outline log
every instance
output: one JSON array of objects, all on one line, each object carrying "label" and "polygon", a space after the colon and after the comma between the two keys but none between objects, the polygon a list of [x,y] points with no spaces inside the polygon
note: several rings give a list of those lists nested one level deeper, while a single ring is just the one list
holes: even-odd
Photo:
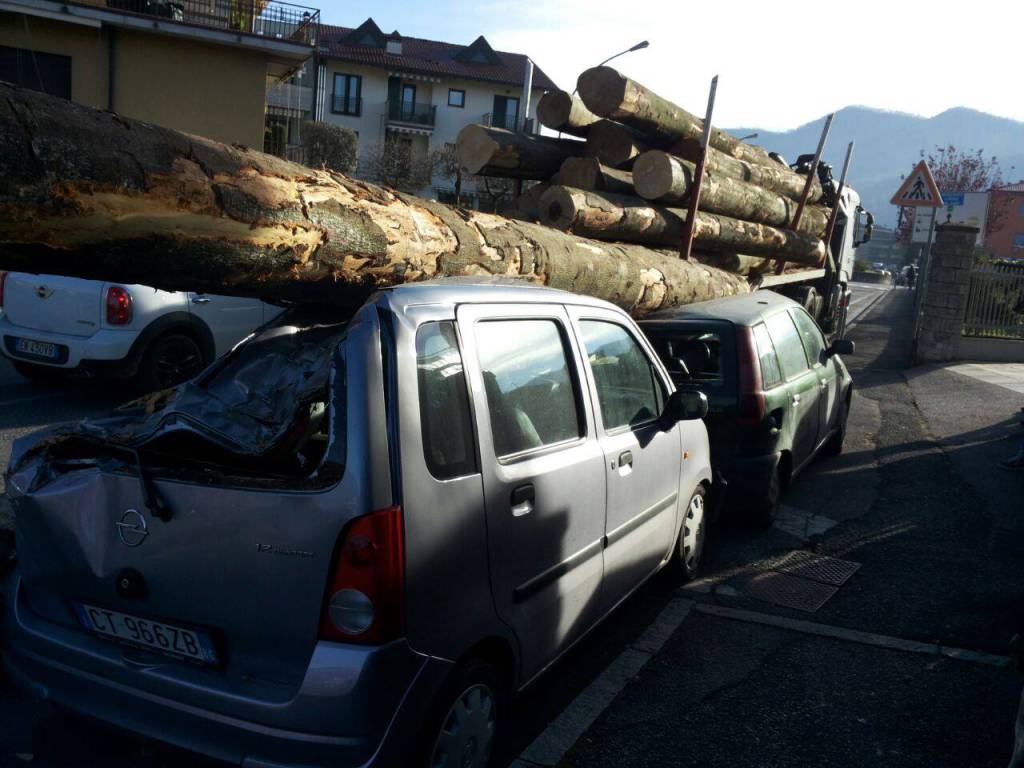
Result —
[{"label": "log", "polygon": [[[554,185],[543,194],[540,206],[541,222],[557,229],[592,238],[618,240],[654,246],[678,246],[681,241],[687,212],[682,209],[651,205],[641,199]],[[695,224],[694,242],[701,250],[722,251],[784,260],[807,266],[821,266],[825,257],[825,247],[820,239],[783,229],[736,219],[718,214],[699,212]]]},{"label": "log", "polygon": [[546,182],[537,182],[524,190],[519,196],[510,215],[514,218],[524,221],[537,222],[539,218],[539,205],[541,196],[551,185]]},{"label": "log", "polygon": [[[800,200],[806,181],[806,176],[797,173],[775,161],[773,166],[761,165],[739,160],[709,147],[705,166],[707,171],[741,180],[783,195],[794,200]],[[700,141],[684,140],[669,149],[670,153],[696,164],[700,154]],[[808,203],[816,203],[822,199],[822,189],[819,180],[814,178]]]},{"label": "log", "polygon": [[639,133],[613,121],[602,120],[590,126],[586,142],[586,156],[597,158],[604,165],[619,169],[629,169],[637,157],[652,147]]},{"label": "log", "polygon": [[[785,196],[728,176],[705,171],[700,200],[700,209],[744,220],[763,223],[778,227],[788,227],[793,220],[798,206],[797,202]],[[696,165],[659,150],[651,150],[639,156],[633,165],[632,176],[635,192],[643,198],[667,205],[687,203],[692,189]],[[822,207],[806,206],[797,227],[797,232],[823,237],[828,221],[828,211]],[[568,183],[563,172],[562,183]]]},{"label": "log", "polygon": [[578,96],[559,90],[546,92],[537,105],[537,116],[541,124],[553,130],[581,137],[586,138],[589,126],[601,119],[586,108],[582,101]]},{"label": "log", "polygon": [[657,309],[749,291],[744,278],[695,263],[686,263],[637,245],[611,244],[567,235],[541,226],[454,208],[354,180],[335,172],[312,169],[239,146],[230,146],[89,108],[37,92],[0,83],[0,269],[152,285],[164,289],[253,296],[272,301],[320,302],[354,310],[377,288],[446,276],[502,276],[604,298],[638,316]]},{"label": "log", "polygon": [[694,252],[694,257],[703,264],[747,277],[756,276],[769,272],[775,267],[772,259],[725,252]]},{"label": "log", "polygon": [[542,180],[546,181],[557,172],[565,158],[584,154],[584,143],[573,139],[563,139],[509,131],[480,125],[469,125],[462,129],[456,138],[456,156],[459,164],[467,173],[507,178]]},{"label": "log", "polygon": [[569,158],[564,161],[558,174],[553,178],[552,183],[576,188],[610,192],[630,195],[634,194],[632,173],[604,166],[597,158],[591,157]]},{"label": "log", "polygon": [[[623,123],[637,130],[653,143],[659,143],[665,148],[683,139],[699,140],[703,132],[703,120],[623,75],[611,67],[602,66],[586,70],[578,78],[578,91],[586,107],[596,115]],[[756,164],[765,165],[775,163],[764,149],[747,144],[718,129],[712,128],[709,145],[732,157]]]}]

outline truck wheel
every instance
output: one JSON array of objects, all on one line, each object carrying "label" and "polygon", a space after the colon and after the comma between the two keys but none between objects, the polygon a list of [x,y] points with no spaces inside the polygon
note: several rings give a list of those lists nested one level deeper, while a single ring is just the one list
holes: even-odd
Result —
[{"label": "truck wheel", "polygon": [[471,659],[455,669],[436,700],[426,720],[415,765],[419,768],[432,768],[436,766],[456,766],[468,768],[488,768],[491,764],[491,757],[500,717],[504,710],[504,691],[498,670],[494,665],[479,659]]},{"label": "truck wheel", "polygon": [[703,485],[699,485],[694,491],[684,511],[684,518],[675,547],[674,560],[677,575],[681,581],[686,582],[694,579],[699,571],[706,543],[708,523],[705,501],[706,491]]},{"label": "truck wheel", "polygon": [[12,360],[12,364],[17,373],[30,380],[37,383],[50,383],[59,379],[64,374],[61,369],[51,367],[18,360]]},{"label": "truck wheel", "polygon": [[137,382],[147,392],[169,388],[193,378],[205,368],[206,364],[202,351],[197,342],[189,336],[181,333],[171,333],[156,339],[145,352],[137,374]]}]

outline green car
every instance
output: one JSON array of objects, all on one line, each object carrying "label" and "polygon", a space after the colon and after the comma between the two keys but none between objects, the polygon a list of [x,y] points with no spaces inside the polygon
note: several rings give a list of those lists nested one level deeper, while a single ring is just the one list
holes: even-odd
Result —
[{"label": "green car", "polygon": [[775,521],[780,494],[819,452],[835,456],[842,451],[852,394],[852,380],[839,354],[853,354],[854,344],[846,339],[828,343],[812,317],[796,302],[764,289],[745,296],[703,302],[650,315],[640,325],[680,389],[702,391],[709,399],[709,413],[705,420],[709,436],[712,466],[727,490],[730,505],[744,510],[765,527]]}]

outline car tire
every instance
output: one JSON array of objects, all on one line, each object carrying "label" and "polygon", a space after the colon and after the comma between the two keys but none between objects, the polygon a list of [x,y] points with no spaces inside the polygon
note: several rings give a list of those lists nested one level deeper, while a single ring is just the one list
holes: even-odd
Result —
[{"label": "car tire", "polygon": [[191,336],[181,333],[169,333],[155,340],[144,352],[136,377],[138,385],[147,392],[167,389],[197,376],[208,364],[199,345]]},{"label": "car tire", "polygon": [[708,529],[710,521],[707,511],[706,498],[706,490],[703,485],[699,485],[692,494],[683,512],[684,516],[676,542],[673,560],[676,574],[679,580],[685,583],[695,578],[699,572],[706,546]]},{"label": "car tire", "polygon": [[17,373],[33,382],[40,383],[49,383],[58,380],[63,374],[63,370],[48,366],[36,364],[19,360],[12,360],[12,365]]},{"label": "car tire", "polygon": [[849,414],[849,408],[844,404],[842,413],[840,415],[839,424],[837,428],[829,438],[821,450],[822,455],[832,457],[839,456],[843,452]]},{"label": "car tire", "polygon": [[771,527],[776,521],[783,484],[782,475],[782,467],[781,462],[773,471],[763,497],[755,502],[750,511],[751,519],[757,527],[766,529]]},{"label": "car tire", "polygon": [[418,768],[431,768],[437,765],[452,765],[469,768],[487,768],[492,765],[495,740],[505,707],[505,689],[498,668],[490,662],[480,659],[471,659],[457,666],[436,698],[426,719],[418,744],[414,765]]}]

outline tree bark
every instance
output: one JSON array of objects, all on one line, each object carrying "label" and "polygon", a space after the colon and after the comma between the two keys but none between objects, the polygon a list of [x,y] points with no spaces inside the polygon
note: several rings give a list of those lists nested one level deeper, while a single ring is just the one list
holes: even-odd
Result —
[{"label": "tree bark", "polygon": [[446,276],[504,276],[606,299],[638,316],[657,309],[749,291],[744,278],[695,263],[688,263],[637,245],[613,244],[579,238],[536,225],[449,207],[350,179],[336,172],[311,169],[242,147],[226,145],[84,107],[65,100],[0,83],[0,269],[57,274],[182,290],[253,296],[274,301],[325,302],[341,308],[356,308],[377,288]]},{"label": "tree bark", "polygon": [[[788,228],[799,204],[789,198],[758,186],[723,175],[705,172],[700,197],[700,208],[709,212],[723,214],[739,219]],[[693,186],[695,170],[694,164],[659,150],[651,150],[638,157],[633,166],[632,178],[636,193],[642,197],[663,204],[685,204],[688,200]],[[796,231],[821,238],[824,234],[828,220],[828,212],[825,208],[806,206]],[[563,172],[562,183],[567,183]]]},{"label": "tree bark", "polygon": [[553,179],[552,183],[567,186],[590,190],[605,191],[614,193],[630,195],[634,194],[632,173],[620,170],[603,165],[597,158],[591,157],[569,158],[564,161],[558,174]]},{"label": "tree bark", "polygon": [[[700,139],[703,132],[703,120],[656,94],[642,85],[622,75],[613,68],[603,66],[585,70],[578,79],[578,91],[586,107],[596,115],[623,123],[637,130],[652,142],[667,148],[682,139]],[[752,163],[764,165],[775,163],[762,148],[746,144],[719,129],[711,128],[710,145],[725,154]]]},{"label": "tree bark", "polygon": [[[587,237],[624,241],[664,247],[677,247],[681,244],[687,213],[684,209],[654,206],[640,199],[555,185],[543,194],[540,206],[541,222],[555,228]],[[787,230],[735,219],[722,215],[698,212],[695,224],[694,242],[702,250],[730,252],[784,260],[807,266],[819,266],[825,258],[824,244],[820,239]]]},{"label": "tree bark", "polygon": [[570,94],[564,91],[557,90],[547,92],[539,101],[537,109],[537,116],[542,125],[554,130],[584,138],[586,138],[590,125],[601,119],[587,109],[580,98],[574,94]]},{"label": "tree bark", "polygon": [[[773,165],[761,165],[740,160],[709,147],[705,167],[708,172],[720,174],[756,185],[798,201],[802,195],[806,180],[806,176],[796,173],[780,163],[773,161]],[[696,163],[700,155],[700,141],[684,140],[669,148],[670,153],[691,162]],[[807,203],[812,204],[822,200],[822,189],[819,180],[814,178]]]},{"label": "tree bark", "polygon": [[468,125],[461,130],[456,140],[456,154],[459,165],[469,173],[487,176],[547,181],[558,170],[565,158],[584,154],[584,143],[573,139],[562,139],[515,132],[478,125]]},{"label": "tree bark", "polygon": [[590,126],[586,142],[586,155],[597,159],[603,164],[612,168],[629,169],[638,156],[651,148],[650,144],[634,130],[610,120],[602,120]]}]

